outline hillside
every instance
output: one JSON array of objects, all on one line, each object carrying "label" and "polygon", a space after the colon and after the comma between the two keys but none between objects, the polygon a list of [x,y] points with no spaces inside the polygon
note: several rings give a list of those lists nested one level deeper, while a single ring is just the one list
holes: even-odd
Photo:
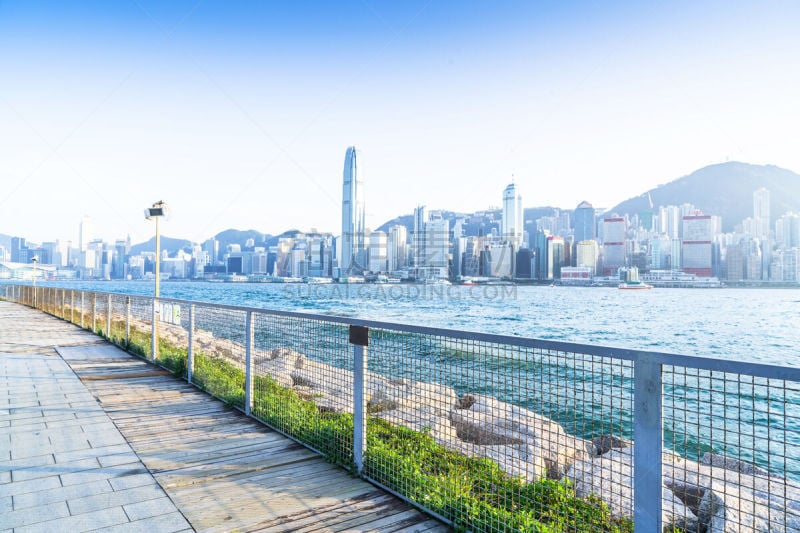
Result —
[{"label": "hillside", "polygon": [[[160,241],[161,249],[167,249],[170,255],[171,255],[183,248],[191,247],[192,243],[188,240],[168,237],[164,236],[160,236]],[[136,255],[145,252],[155,252],[155,237],[152,237],[150,240],[137,244],[131,246],[130,255]]]},{"label": "hillside", "polygon": [[705,167],[685,176],[646,192],[641,195],[624,201],[610,209],[609,212],[635,214],[649,209],[648,192],[652,198],[654,207],[691,203],[707,214],[722,216],[723,231],[729,232],[744,219],[753,215],[753,192],[761,187],[766,187],[770,192],[771,208],[771,224],[787,211],[800,211],[800,175],[786,169],[771,165],[755,165],[738,162],[729,162]]}]

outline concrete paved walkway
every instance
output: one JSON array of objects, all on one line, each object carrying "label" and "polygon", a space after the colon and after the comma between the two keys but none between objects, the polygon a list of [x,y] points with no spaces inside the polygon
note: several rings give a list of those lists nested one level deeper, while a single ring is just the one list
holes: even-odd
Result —
[{"label": "concrete paved walkway", "polygon": [[106,531],[191,531],[190,525],[145,467],[95,399],[52,346],[98,344],[98,337],[44,314],[18,305],[0,302],[0,531],[87,531],[99,529]]},{"label": "concrete paved walkway", "polygon": [[449,528],[411,508],[405,503],[331,465],[313,453],[159,369],[112,346],[90,332],[40,312],[18,305],[0,301],[0,531],[185,531],[339,531],[446,532]]}]

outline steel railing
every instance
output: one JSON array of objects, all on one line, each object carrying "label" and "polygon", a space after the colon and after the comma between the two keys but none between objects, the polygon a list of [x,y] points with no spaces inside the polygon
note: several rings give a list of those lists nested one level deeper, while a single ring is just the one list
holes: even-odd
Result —
[{"label": "steel railing", "polygon": [[176,374],[376,484],[412,502],[453,525],[476,531],[546,530],[571,531],[658,531],[668,528],[687,531],[800,531],[800,369],[754,363],[397,324],[375,321],[138,296],[5,284],[4,299],[35,307],[100,334],[125,349],[173,370]]}]

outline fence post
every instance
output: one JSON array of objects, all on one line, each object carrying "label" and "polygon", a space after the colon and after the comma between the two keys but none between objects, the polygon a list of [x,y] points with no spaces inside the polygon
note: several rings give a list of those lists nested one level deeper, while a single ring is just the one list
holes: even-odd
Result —
[{"label": "fence post", "polygon": [[153,362],[157,362],[158,348],[158,321],[159,317],[158,306],[158,302],[157,298],[153,298],[152,303],[151,335],[151,359]]},{"label": "fence post", "polygon": [[249,416],[251,415],[253,404],[253,396],[252,392],[253,384],[253,374],[252,370],[253,364],[252,355],[254,339],[253,311],[247,311],[246,318],[246,342],[245,347],[246,351],[245,356],[245,414]]},{"label": "fence post", "polygon": [[74,290],[70,290],[70,322],[74,324],[75,322],[74,317],[75,297]]},{"label": "fence post", "polygon": [[111,330],[112,324],[112,295],[108,293],[107,298],[107,305],[106,328],[106,339],[112,340]]},{"label": "fence post", "polygon": [[349,340],[353,345],[354,367],[354,389],[353,393],[354,403],[353,409],[354,415],[354,435],[353,446],[354,462],[358,473],[362,474],[364,466],[363,462],[366,449],[366,431],[367,427],[366,414],[366,397],[365,393],[367,348],[369,341],[369,331],[367,327],[350,325],[349,330]]},{"label": "fence post", "polygon": [[662,501],[662,461],[663,437],[662,414],[662,364],[648,355],[642,354],[634,362],[634,501],[634,526],[637,533],[642,532],[661,531]]},{"label": "fence post", "polygon": [[125,346],[127,350],[130,346],[130,328],[131,306],[131,300],[130,296],[126,296],[125,324]]},{"label": "fence post", "polygon": [[191,384],[192,380],[194,366],[193,335],[195,323],[195,305],[190,303],[189,308],[188,340],[187,359],[187,382]]},{"label": "fence post", "polygon": [[91,314],[91,328],[92,332],[96,332],[96,324],[97,302],[97,294],[93,292],[91,296],[92,305]]},{"label": "fence post", "polygon": [[80,327],[84,329],[84,322],[85,300],[85,291],[81,291],[81,296],[80,317]]}]

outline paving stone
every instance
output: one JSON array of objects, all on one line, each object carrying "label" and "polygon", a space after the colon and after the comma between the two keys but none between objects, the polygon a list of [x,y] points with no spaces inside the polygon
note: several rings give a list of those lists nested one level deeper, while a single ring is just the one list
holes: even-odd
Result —
[{"label": "paving stone", "polygon": [[115,490],[123,490],[131,488],[143,486],[151,484],[157,485],[157,484],[152,475],[148,472],[145,471],[137,474],[117,477],[109,479],[109,482]]},{"label": "paving stone", "polygon": [[[13,528],[15,532],[20,530],[21,527],[48,521],[69,516],[69,511],[65,502],[59,502],[42,506],[4,513],[0,517],[0,528]],[[43,526],[39,525],[37,527],[39,531],[45,531],[52,530]]]},{"label": "paving stone", "polygon": [[135,521],[143,519],[171,513],[176,511],[175,504],[165,494],[163,497],[146,501],[124,505],[124,508],[131,521]]},{"label": "paving stone", "polygon": [[26,527],[14,527],[14,533],[39,533],[43,531],[57,531],[61,530],[72,531],[82,531],[103,530],[110,527],[128,522],[127,517],[121,507],[106,509],[78,515],[64,517],[59,519],[38,522],[34,525]]},{"label": "paving stone", "polygon": [[66,487],[58,486],[54,488],[44,489],[17,495],[13,498],[15,510],[23,509],[56,502],[61,502],[113,491],[113,489],[106,479],[95,482],[68,486]]},{"label": "paving stone", "polygon": [[104,492],[93,495],[66,501],[72,514],[82,514],[97,510],[127,505],[154,499],[164,497],[165,493],[160,487],[151,485],[120,491]]},{"label": "paving stone", "polygon": [[181,531],[194,531],[184,517],[180,512],[175,511],[169,514],[166,514],[131,522],[106,529],[106,533],[150,533],[154,531],[161,533],[173,533]]}]

